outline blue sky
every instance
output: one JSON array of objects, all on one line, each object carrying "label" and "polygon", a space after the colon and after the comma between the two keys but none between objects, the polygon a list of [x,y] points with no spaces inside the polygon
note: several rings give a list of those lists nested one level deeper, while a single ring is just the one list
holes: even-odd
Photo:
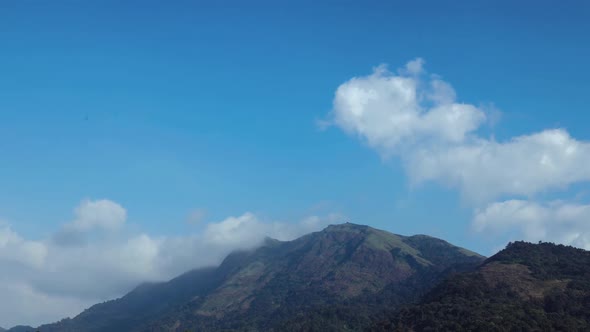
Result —
[{"label": "blue sky", "polygon": [[[293,219],[320,205],[336,209],[356,221],[404,233],[431,232],[482,250],[465,235],[465,214],[453,193],[434,188],[410,191],[396,161],[387,164],[357,141],[332,128],[320,132],[313,122],[330,111],[335,87],[353,76],[368,74],[373,66],[386,62],[395,68],[416,57],[425,58],[429,71],[440,74],[455,87],[460,100],[475,104],[492,103],[504,114],[494,133],[502,138],[550,127],[563,127],[579,139],[588,139],[585,93],[589,90],[588,6],[580,2],[556,8],[547,2],[490,2],[442,4],[421,1],[413,5],[390,2],[333,2],[320,5],[301,2],[255,2],[251,4],[182,2],[64,2],[4,1],[0,6],[0,73],[0,146],[2,150],[0,214],[21,232],[37,238],[70,218],[72,208],[83,198],[111,198],[129,209],[130,219],[152,232],[183,232],[186,215],[194,208],[204,208],[212,220],[252,210],[278,219]],[[407,208],[396,208],[397,200],[410,201]],[[421,207],[427,204],[434,218]]]},{"label": "blue sky", "polygon": [[[416,57],[424,58],[430,71],[441,75],[454,86],[460,100],[474,104],[493,103],[504,114],[494,133],[502,138],[550,127],[566,127],[575,138],[588,139],[585,93],[589,90],[588,6],[580,2],[556,8],[547,2],[492,2],[441,4],[421,1],[413,5],[374,1],[367,3],[349,1],[317,5],[301,2],[255,2],[251,4],[182,2],[64,2],[4,1],[0,6],[0,73],[0,146],[2,150],[0,214],[21,232],[37,238],[71,217],[71,209],[83,198],[110,198],[127,207],[131,220],[152,232],[184,232],[186,215],[194,208],[203,208],[212,220],[252,210],[279,219],[295,219],[319,205],[338,210],[355,221],[404,233],[429,232],[481,250],[465,235],[466,217],[454,193],[436,187],[410,191],[396,161],[386,164],[363,145],[334,128],[320,132],[313,123],[330,111],[335,87],[354,76],[368,74],[372,67],[386,62],[395,68]],[[410,202],[405,208],[395,207],[398,200]],[[423,211],[426,204],[433,214]]]},{"label": "blue sky", "polygon": [[[441,178],[412,185],[406,163],[413,155],[396,153],[388,158],[355,127],[346,128],[332,117],[339,114],[333,105],[337,89],[353,78],[369,77],[376,66],[388,63],[391,77],[413,59],[422,58],[426,82],[437,76],[454,87],[457,103],[467,103],[486,111],[488,123],[477,128],[478,139],[493,137],[499,142],[556,128],[564,129],[584,153],[590,138],[587,94],[590,89],[590,6],[582,1],[456,1],[452,2],[342,1],[311,2],[305,1],[204,2],[196,1],[1,1],[0,6],[0,218],[24,241],[44,241],[73,219],[75,206],[103,198],[124,207],[129,232],[169,238],[205,229],[207,224],[251,212],[262,220],[295,223],[311,215],[339,214],[342,219],[404,234],[427,233],[486,254],[520,233],[533,240],[536,235],[517,225],[493,236],[473,231],[474,216],[494,203],[513,197],[544,207],[548,222],[559,217],[555,204],[587,208],[587,174],[573,166],[560,173],[566,180],[525,192],[502,192],[503,196],[474,204],[463,184],[444,184]],[[203,221],[196,225],[185,222],[193,211],[206,211]],[[324,121],[332,124],[323,129],[317,124]]]}]

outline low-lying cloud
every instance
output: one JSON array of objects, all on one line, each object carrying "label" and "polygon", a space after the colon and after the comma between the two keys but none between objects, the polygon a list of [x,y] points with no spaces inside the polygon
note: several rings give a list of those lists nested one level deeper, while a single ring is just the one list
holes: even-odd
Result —
[{"label": "low-lying cloud", "polygon": [[118,203],[108,200],[86,200],[75,209],[73,221],[65,224],[47,239],[31,240],[23,238],[7,224],[0,224],[0,264],[2,271],[0,278],[0,292],[3,296],[0,306],[0,323],[6,327],[18,324],[38,325],[74,315],[92,304],[121,296],[142,282],[167,280],[190,269],[218,264],[229,253],[234,250],[251,248],[258,245],[268,236],[282,240],[289,240],[304,234],[321,229],[331,223],[339,222],[338,215],[311,216],[296,223],[266,221],[249,212],[217,222],[205,224],[203,230],[192,234],[165,237],[139,233],[130,233],[127,223],[127,211]]},{"label": "low-lying cloud", "polygon": [[523,200],[510,200],[501,202],[495,202],[476,212],[474,219],[473,226],[478,232],[495,233],[503,233],[509,231],[516,232],[515,237],[531,241],[548,240],[570,244],[590,251],[590,205],[557,201],[552,201],[545,203]]}]

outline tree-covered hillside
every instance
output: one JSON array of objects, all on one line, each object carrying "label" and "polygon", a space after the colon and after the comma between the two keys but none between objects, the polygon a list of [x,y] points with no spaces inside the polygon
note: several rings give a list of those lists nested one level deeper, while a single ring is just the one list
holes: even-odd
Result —
[{"label": "tree-covered hillside", "polygon": [[391,318],[383,320],[373,326],[374,331],[392,330],[401,331],[590,331],[590,252],[572,247],[547,243],[534,244],[523,242],[516,242],[510,244],[503,250],[489,259],[474,272],[459,274],[445,281],[429,292],[419,304],[402,309]]}]

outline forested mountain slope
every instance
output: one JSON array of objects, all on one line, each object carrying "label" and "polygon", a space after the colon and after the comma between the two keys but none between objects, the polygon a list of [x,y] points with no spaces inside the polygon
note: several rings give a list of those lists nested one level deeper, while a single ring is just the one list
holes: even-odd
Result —
[{"label": "forested mountain slope", "polygon": [[548,243],[533,244],[524,242],[516,242],[510,244],[502,251],[488,259],[476,271],[456,275],[440,284],[427,294],[419,304],[399,311],[388,320],[384,320],[373,326],[372,330],[429,331],[590,331],[590,252],[576,248]]},{"label": "forested mountain slope", "polygon": [[268,239],[259,249],[230,254],[219,267],[195,270],[165,283],[143,285],[119,299],[95,305],[74,318],[38,327],[42,332],[65,331],[77,332],[92,331],[193,331],[202,330],[277,331],[321,328],[322,331],[360,330],[367,327],[385,311],[416,300],[450,272],[472,268],[484,260],[482,256],[450,244],[442,240],[422,235],[406,237],[364,226],[347,223],[328,227],[322,231],[306,235],[296,240],[284,242]]}]

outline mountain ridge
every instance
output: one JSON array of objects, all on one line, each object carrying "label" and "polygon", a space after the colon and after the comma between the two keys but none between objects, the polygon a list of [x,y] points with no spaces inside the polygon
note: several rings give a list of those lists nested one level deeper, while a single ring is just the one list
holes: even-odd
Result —
[{"label": "mountain ridge", "polygon": [[346,317],[337,315],[327,324],[346,325],[353,329],[369,322],[369,317],[388,307],[414,300],[455,267],[462,264],[473,266],[483,261],[483,256],[455,246],[445,241],[424,235],[404,236],[376,229],[369,226],[347,223],[327,226],[324,230],[308,234],[291,241],[280,241],[268,238],[256,249],[234,252],[227,256],[219,266],[190,271],[167,282],[140,285],[123,297],[92,306],[77,316],[38,327],[42,331],[54,332],[111,331],[173,331],[198,330],[278,330],[302,312],[325,309],[329,307],[347,308],[362,302],[373,302],[373,309],[367,310],[362,322],[349,322]]}]

